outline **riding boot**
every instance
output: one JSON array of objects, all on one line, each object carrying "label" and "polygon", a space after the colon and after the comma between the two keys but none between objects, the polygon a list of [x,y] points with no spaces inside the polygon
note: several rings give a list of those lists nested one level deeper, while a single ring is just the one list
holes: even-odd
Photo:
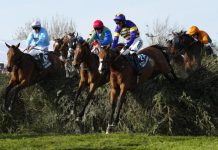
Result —
[{"label": "riding boot", "polygon": [[140,69],[138,57],[136,53],[133,53],[132,56],[135,66],[136,70],[135,68],[137,74],[138,74]]},{"label": "riding boot", "polygon": [[43,57],[43,62],[42,63],[44,68],[48,68],[51,64],[51,63],[48,59],[48,54],[44,54]]}]

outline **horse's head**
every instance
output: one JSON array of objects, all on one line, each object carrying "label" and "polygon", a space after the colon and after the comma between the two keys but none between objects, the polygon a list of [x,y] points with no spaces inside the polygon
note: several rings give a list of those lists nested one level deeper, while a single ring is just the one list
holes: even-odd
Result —
[{"label": "horse's head", "polygon": [[11,72],[14,65],[15,65],[19,64],[20,60],[22,55],[21,56],[21,51],[19,49],[20,43],[15,46],[13,45],[11,46],[6,43],[5,43],[8,48],[7,56],[8,60],[7,66],[6,67],[9,72]]},{"label": "horse's head", "polygon": [[98,69],[100,74],[102,74],[106,69],[107,62],[108,63],[109,63],[107,58],[109,57],[109,49],[105,48],[105,49],[102,48],[99,52],[98,56],[99,58],[99,65]]},{"label": "horse's head", "polygon": [[76,46],[74,51],[74,55],[73,64],[75,67],[78,67],[82,62],[86,61],[90,54],[91,54],[91,49],[90,51],[89,45],[86,41],[77,39],[76,42]]},{"label": "horse's head", "polygon": [[75,33],[76,32],[71,32],[73,33],[68,33],[67,36],[69,40],[68,42],[69,50],[75,50],[77,42],[78,42],[78,32],[76,36]]},{"label": "horse's head", "polygon": [[188,34],[187,35],[185,31],[180,31],[182,32],[174,33],[173,31],[173,37],[171,45],[171,49],[172,51],[170,52],[175,53],[182,50],[187,48],[193,44],[194,39],[190,36]]},{"label": "horse's head", "polygon": [[108,46],[100,47],[99,45],[99,48],[100,50],[98,55],[99,59],[99,65],[98,69],[100,74],[101,74],[105,72],[107,67],[115,62],[119,59],[120,60],[119,58],[122,58],[120,54],[120,50],[124,47],[124,44],[120,43],[115,47],[117,48],[111,49],[110,48],[109,44]]},{"label": "horse's head", "polygon": [[66,36],[63,36],[65,37],[55,39],[54,41],[53,48],[55,53],[59,56],[60,56],[65,59],[67,58],[68,46],[68,40]]}]

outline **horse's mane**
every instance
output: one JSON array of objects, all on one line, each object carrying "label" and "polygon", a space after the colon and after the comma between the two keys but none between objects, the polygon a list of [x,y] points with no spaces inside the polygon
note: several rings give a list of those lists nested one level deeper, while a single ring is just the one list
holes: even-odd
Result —
[{"label": "horse's mane", "polygon": [[157,44],[149,46],[151,47],[163,50],[168,48],[164,46],[159,44]]},{"label": "horse's mane", "polygon": [[19,51],[20,54],[24,56],[24,59],[28,59],[33,62],[36,63],[36,59],[35,61],[34,57],[27,53],[22,52],[18,47],[17,49],[15,45],[10,46],[15,50]]}]

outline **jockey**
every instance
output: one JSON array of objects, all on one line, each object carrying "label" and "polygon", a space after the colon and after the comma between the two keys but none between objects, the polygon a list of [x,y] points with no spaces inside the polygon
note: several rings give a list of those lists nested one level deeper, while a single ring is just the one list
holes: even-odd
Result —
[{"label": "jockey", "polygon": [[198,41],[203,44],[213,43],[212,42],[212,41],[208,34],[204,31],[202,30],[198,30],[200,29],[196,26],[191,26],[188,32],[189,35],[193,37],[196,41]]},{"label": "jockey", "polygon": [[201,46],[205,45],[205,48],[206,54],[214,54],[214,49],[211,47],[213,47],[211,38],[209,36],[205,31],[201,30],[198,30],[200,29],[196,26],[191,26],[188,32],[188,34],[194,38],[196,42],[197,41],[198,41],[203,45]]},{"label": "jockey", "polygon": [[112,40],[112,35],[110,29],[108,29],[108,28],[104,26],[103,22],[100,20],[95,20],[93,24],[93,27],[94,29],[91,34],[87,41],[89,43],[93,46],[92,52],[96,54],[98,53],[98,48],[97,50],[95,46],[98,45],[103,46],[107,46],[111,44]]},{"label": "jockey", "polygon": [[140,35],[137,26],[132,21],[128,20],[126,20],[125,16],[122,14],[117,14],[114,19],[114,20],[117,25],[115,29],[115,33],[112,45],[112,48],[115,48],[117,46],[119,38],[119,34],[120,35],[126,39],[127,41],[126,45],[124,47],[120,52],[122,55],[126,55],[130,53],[130,54],[137,53],[138,50],[142,47],[143,43],[142,38],[141,40]]},{"label": "jockey", "polygon": [[32,23],[32,27],[33,31],[28,35],[27,42],[27,48],[28,54],[32,55],[35,59],[40,61],[44,68],[50,67],[51,63],[48,59],[48,53],[49,41],[49,37],[47,32],[45,28],[41,27],[41,25],[40,21],[37,20]]}]

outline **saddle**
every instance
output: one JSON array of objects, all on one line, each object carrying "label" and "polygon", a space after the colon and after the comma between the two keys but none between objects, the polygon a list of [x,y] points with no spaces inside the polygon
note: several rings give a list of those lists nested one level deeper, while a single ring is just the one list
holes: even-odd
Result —
[{"label": "saddle", "polygon": [[125,56],[132,67],[133,67],[137,74],[145,67],[148,62],[149,58],[147,55],[143,54],[138,54],[138,55],[134,53],[135,54],[130,54]]},{"label": "saddle", "polygon": [[34,59],[36,64],[37,68],[41,70],[47,69],[51,64],[51,63],[48,59],[48,57],[49,53],[46,53],[42,54],[44,53],[40,53],[38,54],[33,56]]}]

